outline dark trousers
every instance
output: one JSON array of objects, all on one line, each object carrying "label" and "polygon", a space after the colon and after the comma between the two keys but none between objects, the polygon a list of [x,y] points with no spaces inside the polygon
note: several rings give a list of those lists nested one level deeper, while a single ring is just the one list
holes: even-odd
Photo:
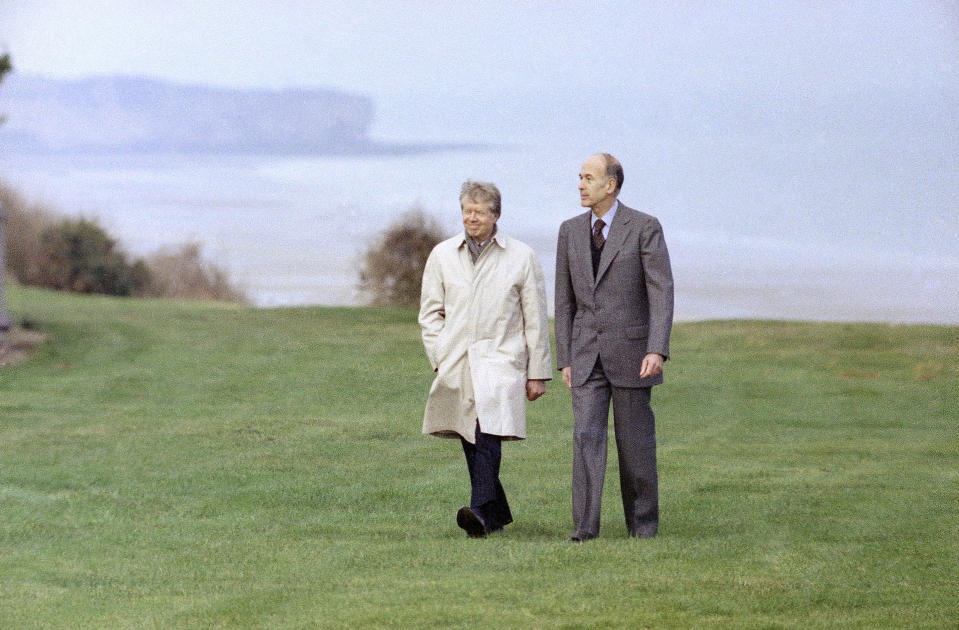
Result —
[{"label": "dark trousers", "polygon": [[608,416],[611,402],[613,407],[614,425],[619,465],[621,493],[627,528],[630,536],[651,536],[656,534],[659,520],[655,420],[650,404],[652,388],[622,388],[613,386],[606,376],[601,363],[599,359],[585,384],[572,389],[574,417],[574,459],[572,486],[572,507],[575,535],[588,538],[599,534],[601,499],[606,469]]},{"label": "dark trousers", "polygon": [[506,496],[499,478],[502,439],[500,436],[481,433],[478,422],[475,433],[475,445],[462,438],[461,439],[471,482],[471,493],[470,508],[483,519],[487,530],[499,529],[512,522],[512,516]]}]

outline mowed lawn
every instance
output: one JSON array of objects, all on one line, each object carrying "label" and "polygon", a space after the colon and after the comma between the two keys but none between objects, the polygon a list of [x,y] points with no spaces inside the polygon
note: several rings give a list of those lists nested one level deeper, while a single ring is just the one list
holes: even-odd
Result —
[{"label": "mowed lawn", "polygon": [[557,380],[528,411],[529,440],[505,445],[503,478],[517,519],[502,535],[470,540],[455,525],[455,510],[468,502],[468,478],[459,443],[420,435],[422,409],[431,378],[413,310],[332,308],[255,309],[198,303],[69,296],[14,287],[8,290],[8,310],[49,336],[29,362],[0,369],[0,628],[957,628],[959,609],[959,327],[733,321],[677,324],[665,384],[653,391],[658,423],[662,523],[654,540],[627,540],[619,496],[615,449],[610,453],[601,538],[582,545],[570,544],[571,416],[569,394]]}]

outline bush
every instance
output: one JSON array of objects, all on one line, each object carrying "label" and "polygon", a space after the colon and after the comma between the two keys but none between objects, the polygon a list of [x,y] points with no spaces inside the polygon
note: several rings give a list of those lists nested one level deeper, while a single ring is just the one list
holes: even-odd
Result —
[{"label": "bush", "polygon": [[377,242],[366,251],[360,270],[360,289],[370,295],[372,304],[382,306],[415,306],[419,304],[422,276],[426,261],[434,246],[445,238],[441,227],[437,220],[425,214],[422,210],[414,209],[403,215],[386,229]]},{"label": "bush", "polygon": [[0,205],[4,214],[2,230],[5,241],[6,269],[21,285],[38,285],[40,280],[40,237],[44,230],[55,222],[52,215],[39,206],[30,206],[14,191],[0,182]]},{"label": "bush", "polygon": [[226,273],[218,267],[202,259],[201,246],[197,243],[189,243],[176,248],[163,250],[147,258],[147,265],[150,271],[150,282],[144,291],[148,295],[159,297],[216,300],[244,303],[248,301],[243,292],[232,285]]},{"label": "bush", "polygon": [[149,284],[149,272],[144,261],[129,262],[125,254],[117,248],[117,243],[95,222],[82,218],[78,219],[62,219],[55,224],[44,229],[40,235],[40,263],[39,286],[81,293],[93,293],[123,296],[138,294]]},{"label": "bush", "polygon": [[97,222],[86,219],[68,219],[37,205],[30,205],[12,189],[0,182],[0,202],[5,212],[2,235],[5,240],[6,268],[12,278],[23,285],[38,286],[70,291],[124,295],[221,300],[245,303],[246,299],[241,290],[232,286],[226,272],[201,259],[199,244],[192,243],[168,250],[162,250],[147,259],[130,261],[117,244]]}]

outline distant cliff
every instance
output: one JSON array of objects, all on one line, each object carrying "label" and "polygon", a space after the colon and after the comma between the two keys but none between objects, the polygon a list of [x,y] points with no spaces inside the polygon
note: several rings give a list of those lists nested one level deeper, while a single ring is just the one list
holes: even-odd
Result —
[{"label": "distant cliff", "polygon": [[373,118],[373,103],[369,97],[324,89],[288,89],[284,90],[230,89],[172,83],[135,77],[113,77],[76,80],[55,80],[15,74],[7,77],[0,89],[0,112],[7,120],[0,128],[0,145],[3,151],[56,152],[231,152],[356,153],[378,148],[366,137]]}]

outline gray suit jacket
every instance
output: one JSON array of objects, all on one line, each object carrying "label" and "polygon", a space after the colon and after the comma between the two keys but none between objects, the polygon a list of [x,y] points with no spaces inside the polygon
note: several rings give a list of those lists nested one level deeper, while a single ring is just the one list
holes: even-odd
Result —
[{"label": "gray suit jacket", "polygon": [[599,355],[608,380],[616,387],[648,387],[663,382],[662,375],[644,379],[639,377],[643,357],[651,351],[669,358],[669,343],[673,314],[673,282],[669,257],[660,222],[654,217],[619,204],[594,279],[590,245],[590,211],[565,221],[560,228],[557,247],[555,298],[555,324],[557,367],[572,366],[572,386],[585,384]]}]

